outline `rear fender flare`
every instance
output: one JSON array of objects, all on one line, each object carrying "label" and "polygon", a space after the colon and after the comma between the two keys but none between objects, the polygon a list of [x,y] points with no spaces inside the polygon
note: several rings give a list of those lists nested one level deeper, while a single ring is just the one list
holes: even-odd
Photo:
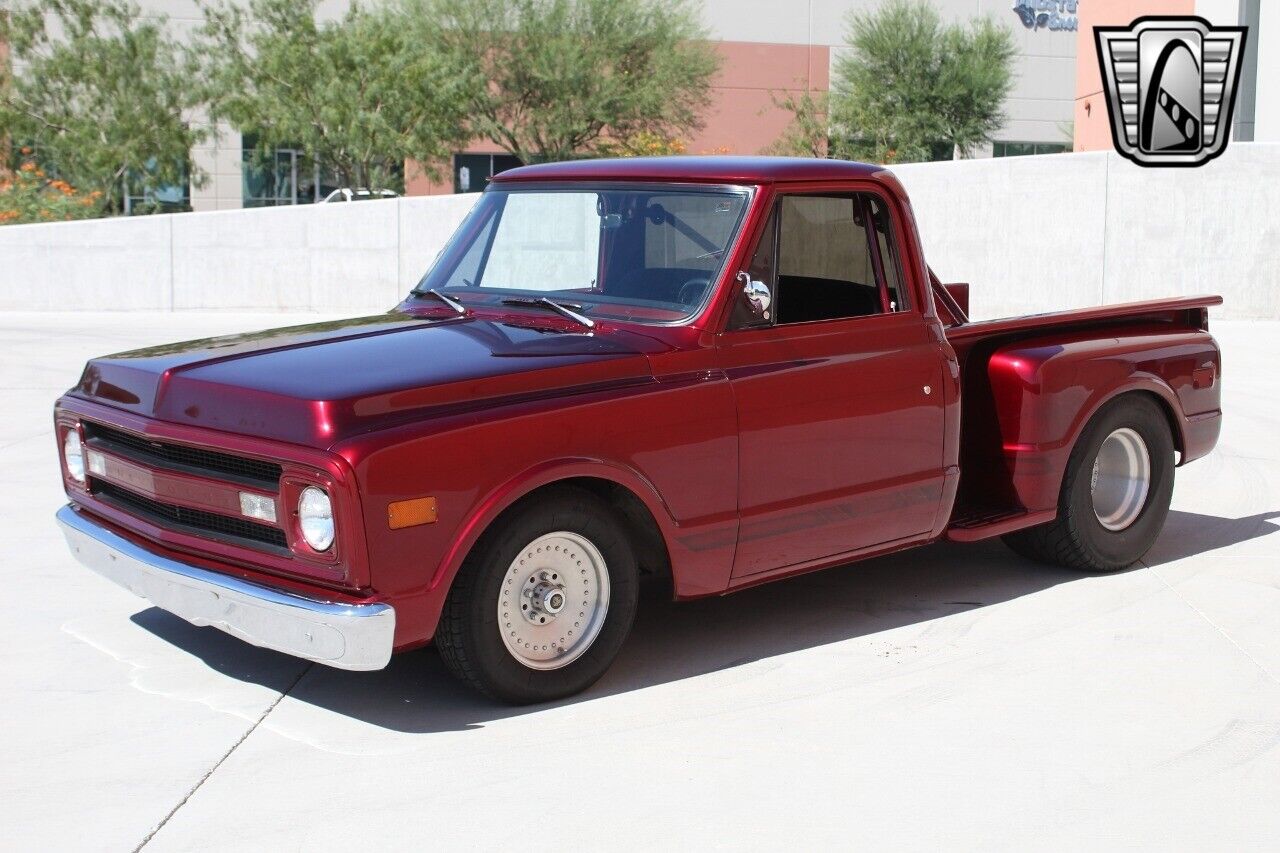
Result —
[{"label": "rear fender flare", "polygon": [[1091,419],[1111,401],[1123,394],[1138,392],[1154,394],[1167,414],[1176,447],[1181,451],[1186,447],[1185,419],[1180,401],[1171,386],[1161,377],[1122,359],[1099,359],[1097,353],[1059,351],[1038,359],[1035,353],[1016,345],[994,353],[989,364],[991,387],[995,399],[1000,438],[1014,498],[1031,512],[1055,507],[1070,454]]},{"label": "rear fender flare", "polygon": [[1175,447],[1181,453],[1185,447],[1185,417],[1182,411],[1181,404],[1172,388],[1158,376],[1144,372],[1134,372],[1127,381],[1116,384],[1104,390],[1095,392],[1072,425],[1066,446],[1073,449],[1090,420],[1115,398],[1132,392],[1145,392],[1155,395],[1164,403],[1162,407],[1168,419]]}]

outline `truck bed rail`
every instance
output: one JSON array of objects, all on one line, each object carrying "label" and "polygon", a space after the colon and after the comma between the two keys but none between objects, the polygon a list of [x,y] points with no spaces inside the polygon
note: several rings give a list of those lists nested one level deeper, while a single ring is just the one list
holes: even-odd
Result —
[{"label": "truck bed rail", "polygon": [[946,328],[947,340],[958,341],[1052,328],[1065,329],[1085,325],[1097,325],[1115,321],[1131,322],[1147,319],[1158,322],[1175,320],[1178,312],[1187,312],[1192,321],[1189,325],[1202,328],[1207,327],[1207,308],[1223,304],[1223,297],[1215,295],[1202,295],[1167,299],[1127,303],[982,321],[972,321]]}]

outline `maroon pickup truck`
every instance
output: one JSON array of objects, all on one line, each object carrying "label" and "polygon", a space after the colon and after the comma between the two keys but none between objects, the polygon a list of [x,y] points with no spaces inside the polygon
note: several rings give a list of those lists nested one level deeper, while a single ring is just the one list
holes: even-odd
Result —
[{"label": "maroon pickup truck", "polygon": [[603,674],[630,631],[642,577],[665,579],[678,600],[712,595],[943,539],[969,541],[1001,536],[1018,554],[1087,571],[1114,571],[1136,562],[1158,537],[1170,503],[1175,468],[1212,449],[1220,429],[1220,356],[1206,319],[1219,297],[1186,298],[983,322],[966,319],[967,288],[939,283],[926,265],[907,195],[884,168],[840,161],[749,158],[658,158],[520,167],[496,177],[421,283],[390,314],[135,350],[93,360],[54,411],[68,505],[57,514],[71,549],[82,563],[178,616],[299,657],[354,671],[383,668],[393,652],[433,642],[452,672],[492,697],[511,702],[543,701],[582,690]]}]

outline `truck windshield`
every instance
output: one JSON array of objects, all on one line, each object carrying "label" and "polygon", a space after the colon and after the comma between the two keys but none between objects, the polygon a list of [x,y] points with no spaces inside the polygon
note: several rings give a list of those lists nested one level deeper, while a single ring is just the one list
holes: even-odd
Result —
[{"label": "truck windshield", "polygon": [[414,291],[435,290],[465,304],[498,303],[514,296],[547,297],[589,316],[653,322],[675,322],[693,315],[707,299],[748,202],[747,190],[691,190],[657,187],[638,189],[597,188],[489,190],[480,199],[434,266]]}]

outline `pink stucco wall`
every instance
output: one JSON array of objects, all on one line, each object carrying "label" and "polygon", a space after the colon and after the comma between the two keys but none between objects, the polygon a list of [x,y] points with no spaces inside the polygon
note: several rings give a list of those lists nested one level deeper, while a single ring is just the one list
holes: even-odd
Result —
[{"label": "pink stucco wall", "polygon": [[[715,153],[756,154],[779,138],[791,120],[791,114],[774,106],[773,96],[808,90],[826,92],[829,87],[830,50],[827,46],[729,41],[707,43],[722,57],[721,68],[711,88],[711,102],[704,116],[705,124],[701,131],[683,141],[690,154]],[[416,169],[416,164],[408,163],[406,195],[448,194],[454,190],[447,164],[441,179],[433,181]],[[466,150],[470,153],[499,153],[493,144],[482,140],[474,143]]]},{"label": "pink stucco wall", "polygon": [[1080,4],[1076,70],[1076,92],[1074,114],[1074,151],[1111,150],[1113,145],[1105,96],[1102,91],[1101,76],[1093,30],[1097,26],[1127,25],[1135,19],[1145,15],[1191,15],[1195,13],[1195,0],[1109,0]]}]

